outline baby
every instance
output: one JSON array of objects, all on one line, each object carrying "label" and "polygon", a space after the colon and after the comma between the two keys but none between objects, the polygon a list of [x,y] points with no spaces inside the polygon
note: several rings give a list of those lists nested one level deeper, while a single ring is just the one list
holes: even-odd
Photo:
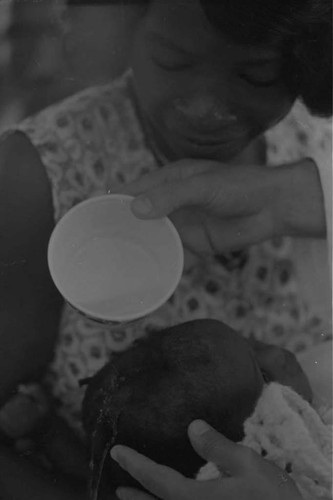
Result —
[{"label": "baby", "polygon": [[[191,421],[198,418],[206,421],[231,440],[238,442],[246,438],[244,422],[253,422],[254,411],[260,398],[259,412],[267,403],[267,393],[264,399],[265,378],[250,343],[224,324],[214,320],[199,320],[186,323],[158,332],[137,343],[129,350],[118,355],[89,381],[83,407],[83,420],[91,447],[91,499],[97,500],[100,481],[113,487],[122,486],[138,486],[109,456],[109,449],[117,443],[129,446],[158,462],[172,467],[188,477],[195,477],[204,462],[193,450],[187,438],[187,428]],[[270,390],[273,406],[275,400],[280,400],[275,387]],[[307,408],[311,406],[290,389],[291,394]]]}]

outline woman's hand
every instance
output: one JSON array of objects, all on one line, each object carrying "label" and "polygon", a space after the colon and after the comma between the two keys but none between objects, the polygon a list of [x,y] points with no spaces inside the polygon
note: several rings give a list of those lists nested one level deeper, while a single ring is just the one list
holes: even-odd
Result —
[{"label": "woman's hand", "polygon": [[4,446],[0,445],[0,469],[1,473],[0,482],[0,496],[1,500],[32,500],[81,500],[86,498],[85,491],[86,487],[82,479],[76,482],[75,478],[70,478],[52,471],[47,470],[31,460],[30,456],[25,457]]},{"label": "woman's hand", "polygon": [[315,164],[310,160],[274,168],[252,165],[227,165],[207,160],[182,160],[169,165],[160,170],[145,176],[122,189],[122,192],[138,197],[132,204],[132,210],[139,218],[155,218],[170,215],[180,233],[184,245],[192,251],[202,253],[217,253],[240,249],[275,236],[288,235],[321,237],[325,236],[325,218],[320,181]]},{"label": "woman's hand", "polygon": [[201,421],[194,421],[189,428],[189,437],[194,448],[199,455],[208,461],[215,463],[224,474],[222,478],[202,482],[186,478],[174,470],[156,463],[134,451],[124,446],[115,446],[111,452],[112,457],[148,491],[152,493],[152,495],[130,488],[118,488],[117,495],[122,500],[151,500],[157,498],[163,500],[276,500],[303,500],[291,478],[276,466],[265,460],[256,453],[245,447],[231,442]]}]

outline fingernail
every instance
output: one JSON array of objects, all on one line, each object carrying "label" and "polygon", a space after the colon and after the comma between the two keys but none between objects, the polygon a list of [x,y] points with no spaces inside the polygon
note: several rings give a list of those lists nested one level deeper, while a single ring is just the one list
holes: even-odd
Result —
[{"label": "fingernail", "polygon": [[147,215],[152,212],[153,208],[153,206],[149,198],[145,197],[139,197],[135,199],[134,199],[132,203],[132,207],[134,212],[141,215]]},{"label": "fingernail", "polygon": [[126,500],[126,494],[123,490],[119,489],[117,489],[116,492],[116,494],[119,499],[120,500]]},{"label": "fingernail", "polygon": [[195,435],[200,436],[207,432],[210,428],[208,424],[205,422],[201,420],[196,420],[190,424],[190,428],[191,432]]},{"label": "fingernail", "polygon": [[112,459],[116,461],[117,463],[118,461],[118,453],[119,449],[117,446],[112,448],[110,454]]}]

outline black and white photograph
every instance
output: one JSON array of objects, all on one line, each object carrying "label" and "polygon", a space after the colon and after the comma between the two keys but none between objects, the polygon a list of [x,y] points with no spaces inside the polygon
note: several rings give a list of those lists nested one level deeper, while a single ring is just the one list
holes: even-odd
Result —
[{"label": "black and white photograph", "polygon": [[0,0],[0,500],[332,500],[333,415],[332,278],[332,94],[332,0]]}]

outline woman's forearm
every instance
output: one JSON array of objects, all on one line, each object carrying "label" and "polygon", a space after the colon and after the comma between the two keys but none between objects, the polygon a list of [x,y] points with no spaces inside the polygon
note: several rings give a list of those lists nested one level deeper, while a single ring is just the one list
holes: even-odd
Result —
[{"label": "woman's forearm", "polygon": [[52,476],[46,471],[32,464],[26,459],[17,455],[9,449],[0,445],[0,500],[83,500],[86,498],[85,493],[85,485],[67,483],[63,477]]},{"label": "woman's forearm", "polygon": [[323,194],[320,178],[317,167],[311,159],[306,158],[298,162],[292,164],[274,168],[272,172],[275,177],[276,195],[274,199],[273,216],[277,234],[299,237],[322,238],[326,237],[326,221]]},{"label": "woman's forearm", "polygon": [[54,347],[57,330],[58,316],[55,311],[45,317],[45,321],[40,317],[37,325],[32,317],[24,313],[24,309],[15,314],[10,310],[0,312],[0,337],[1,341],[0,358],[0,407],[10,398],[18,384],[27,382],[39,378],[52,358],[54,351]]}]

